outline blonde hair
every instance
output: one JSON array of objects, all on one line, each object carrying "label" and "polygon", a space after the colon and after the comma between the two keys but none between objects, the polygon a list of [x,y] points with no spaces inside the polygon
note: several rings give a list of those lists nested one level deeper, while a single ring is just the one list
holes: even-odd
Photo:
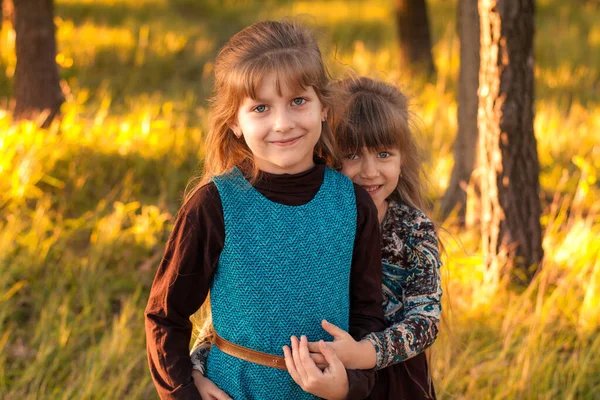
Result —
[{"label": "blonde hair", "polygon": [[386,148],[397,148],[401,154],[401,174],[396,188],[389,198],[401,201],[414,208],[423,210],[425,206],[424,201],[424,178],[422,168],[422,157],[410,127],[411,120],[408,105],[408,97],[396,87],[386,83],[365,77],[353,77],[342,80],[332,84],[332,89],[336,94],[336,98],[341,99],[336,105],[336,109],[334,113],[333,129],[339,151],[340,158],[350,153],[361,153],[364,147],[372,151],[380,151]]},{"label": "blonde hair", "polygon": [[[254,182],[259,176],[259,171],[254,162],[252,153],[243,138],[237,138],[231,128],[236,121],[238,109],[245,98],[257,99],[257,90],[265,76],[275,72],[277,90],[281,93],[282,84],[295,91],[312,87],[324,108],[332,109],[332,97],[329,86],[329,76],[316,41],[310,30],[294,22],[263,21],[254,24],[237,33],[226,43],[217,56],[214,69],[215,78],[209,123],[209,130],[205,140],[205,153],[202,176],[191,181],[184,196],[184,205],[190,201],[201,187],[208,183],[212,177],[222,174],[236,166],[243,165],[250,173],[250,180]],[[333,136],[329,125],[326,120],[322,125],[321,135],[315,147],[315,155],[324,159],[328,165],[335,167],[338,163]],[[203,320],[203,325],[199,330],[197,343],[211,341],[214,335],[208,298],[198,313]]]}]

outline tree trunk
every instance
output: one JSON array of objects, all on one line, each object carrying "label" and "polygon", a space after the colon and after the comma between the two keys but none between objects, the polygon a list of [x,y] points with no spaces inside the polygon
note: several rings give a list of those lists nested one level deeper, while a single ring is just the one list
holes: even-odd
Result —
[{"label": "tree trunk", "polygon": [[477,120],[478,97],[477,93],[479,82],[479,54],[480,42],[479,19],[477,7],[477,0],[460,0],[458,7],[458,23],[457,27],[460,44],[460,62],[458,92],[458,128],[453,148],[454,164],[449,184],[442,202],[442,212],[445,218],[455,207],[459,206],[459,215],[464,222],[467,198],[466,192],[475,164],[476,146],[478,137]]},{"label": "tree trunk", "polygon": [[417,72],[427,75],[435,74],[435,67],[432,56],[430,32],[426,4],[425,0],[395,0],[396,8],[395,12],[399,44],[401,68],[405,68],[410,72]]},{"label": "tree trunk", "polygon": [[481,29],[478,120],[479,136],[478,142],[481,198],[481,223],[485,265],[493,269],[497,267],[497,255],[501,252],[507,252],[515,261],[527,278],[531,278],[533,272],[530,267],[540,262],[543,255],[540,220],[541,208],[539,197],[539,164],[533,126],[533,80],[534,0],[478,0]]},{"label": "tree trunk", "polygon": [[48,112],[44,120],[44,125],[48,125],[57,113],[64,99],[59,80],[58,68],[55,60],[56,52],[55,29],[53,19],[53,7],[52,0],[14,0],[17,63],[15,73],[14,93],[16,102],[14,113],[15,120],[37,118],[41,112]]}]

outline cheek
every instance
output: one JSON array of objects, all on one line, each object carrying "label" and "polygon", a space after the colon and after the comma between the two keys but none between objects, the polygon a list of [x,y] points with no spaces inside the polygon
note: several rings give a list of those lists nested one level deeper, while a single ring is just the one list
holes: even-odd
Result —
[{"label": "cheek", "polygon": [[390,186],[396,187],[398,183],[399,179],[400,169],[395,166],[391,166],[385,169],[385,173],[386,181],[388,182]]},{"label": "cheek", "polygon": [[316,119],[314,123],[314,130],[316,134],[320,137],[322,133],[323,127],[322,121],[320,119]]},{"label": "cheek", "polygon": [[359,175],[360,171],[360,167],[358,163],[354,163],[347,161],[343,161],[342,166],[342,168],[341,172],[345,175],[352,180],[354,180],[357,175]]}]

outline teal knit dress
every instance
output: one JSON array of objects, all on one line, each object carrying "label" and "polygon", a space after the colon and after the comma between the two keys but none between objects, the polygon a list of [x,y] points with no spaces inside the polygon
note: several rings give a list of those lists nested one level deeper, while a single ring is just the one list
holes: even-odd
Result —
[{"label": "teal knit dress", "polygon": [[[356,201],[353,185],[349,179],[327,167],[321,188],[310,202],[299,206],[289,206],[270,201],[251,186],[238,169],[234,168],[230,173],[214,178],[222,203],[225,226],[225,242],[211,288],[211,306],[215,331],[223,338],[236,344],[266,353],[283,356],[282,346],[290,343],[290,336],[306,335],[309,341],[332,340],[321,328],[321,320],[326,319],[345,330],[349,327],[349,302],[350,274],[356,226]],[[255,399],[315,399],[294,382],[286,371],[254,364],[225,354],[213,345],[207,361],[207,377],[236,400]]]}]

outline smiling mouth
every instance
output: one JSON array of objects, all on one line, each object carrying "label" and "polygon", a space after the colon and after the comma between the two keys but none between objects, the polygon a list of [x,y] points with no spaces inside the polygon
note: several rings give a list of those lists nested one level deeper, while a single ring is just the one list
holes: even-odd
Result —
[{"label": "smiling mouth", "polygon": [[294,145],[296,143],[303,137],[301,136],[295,138],[284,140],[270,142],[273,144],[277,146],[283,147],[288,146]]},{"label": "smiling mouth", "polygon": [[373,194],[377,192],[383,185],[361,185],[369,194]]}]

